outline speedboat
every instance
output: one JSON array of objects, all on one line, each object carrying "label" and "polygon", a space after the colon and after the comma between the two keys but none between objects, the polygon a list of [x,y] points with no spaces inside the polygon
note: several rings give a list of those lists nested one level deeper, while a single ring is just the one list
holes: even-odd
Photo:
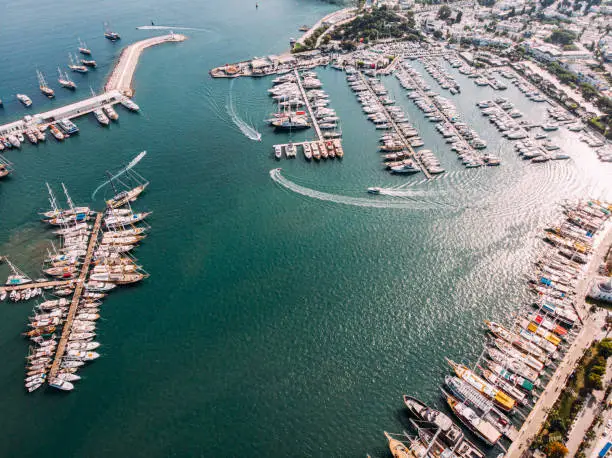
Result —
[{"label": "speedboat", "polygon": [[376,194],[376,195],[380,194],[380,193],[382,189],[379,187],[368,187],[367,190],[368,193],[371,194]]},{"label": "speedboat", "polygon": [[59,389],[63,391],[70,391],[74,389],[74,385],[71,383],[65,380],[59,378],[55,378],[48,383],[52,387]]}]

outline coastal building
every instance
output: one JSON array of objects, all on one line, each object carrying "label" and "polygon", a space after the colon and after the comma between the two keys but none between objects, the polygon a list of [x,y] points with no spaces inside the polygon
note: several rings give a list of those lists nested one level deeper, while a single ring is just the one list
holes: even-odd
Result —
[{"label": "coastal building", "polygon": [[578,49],[572,50],[564,50],[557,46],[537,38],[524,41],[521,45],[525,50],[539,60],[547,62],[556,61],[572,62],[589,60],[593,57],[592,53],[581,45],[576,45]]},{"label": "coastal building", "polygon": [[251,62],[251,67],[254,74],[264,73],[266,71],[271,69],[273,65],[272,64],[268,59],[264,58],[254,58]]},{"label": "coastal building", "polygon": [[600,91],[605,91],[610,90],[610,85],[603,73],[597,73],[590,68],[589,66],[582,62],[573,62],[563,62],[562,65],[573,74],[577,77],[579,83],[588,83]]},{"label": "coastal building", "polygon": [[593,282],[590,288],[588,293],[588,297],[597,300],[612,303],[612,277],[597,277]]}]

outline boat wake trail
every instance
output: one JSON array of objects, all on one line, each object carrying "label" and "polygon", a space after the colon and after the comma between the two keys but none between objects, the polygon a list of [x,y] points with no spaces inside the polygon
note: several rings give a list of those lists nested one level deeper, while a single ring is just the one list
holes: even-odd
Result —
[{"label": "boat wake trail", "polygon": [[232,92],[234,81],[233,79],[230,83],[229,100],[225,107],[228,114],[233,122],[245,136],[251,140],[256,141],[261,141],[262,134],[259,132],[251,125],[244,120],[239,117],[236,111],[233,101],[232,96]]},{"label": "boat wake trail", "polygon": [[173,30],[194,31],[208,31],[210,30],[199,28],[182,27],[166,26],[159,26],[152,25],[148,26],[140,26],[135,28],[138,30]]},{"label": "boat wake trail", "polygon": [[360,198],[326,193],[301,186],[293,182],[282,176],[280,168],[270,170],[269,174],[273,181],[285,188],[301,195],[319,200],[352,206],[378,208],[386,208],[424,210],[439,208],[448,205],[439,203],[414,199],[410,199],[418,194],[407,192],[399,192],[393,196],[405,198],[400,200],[388,200],[372,198]]},{"label": "boat wake trail", "polygon": [[135,166],[145,157],[147,153],[146,151],[142,151],[142,152],[138,154],[135,158],[130,161],[127,166],[122,169],[113,176],[96,188],[92,194],[91,199],[94,200],[95,196],[100,189],[107,185],[113,180],[119,177],[131,169]]}]

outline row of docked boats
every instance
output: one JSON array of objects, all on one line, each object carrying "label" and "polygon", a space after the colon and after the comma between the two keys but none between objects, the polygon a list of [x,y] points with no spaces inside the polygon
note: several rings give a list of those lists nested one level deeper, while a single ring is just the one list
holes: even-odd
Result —
[{"label": "row of docked boats", "polygon": [[[4,136],[0,136],[0,152],[14,148],[19,149],[25,143],[26,139],[32,144],[35,145],[46,140],[46,133],[47,129],[55,139],[60,142],[73,135],[79,133],[79,128],[73,121],[68,118],[63,118],[48,124],[42,124],[26,123],[25,128],[13,132]],[[111,121],[117,121],[119,116],[112,104],[108,104],[98,107],[92,111],[99,124],[103,126],[108,126]],[[139,111],[139,106],[126,96],[120,100],[120,104],[129,110],[135,112]]]},{"label": "row of docked boats", "polygon": [[438,59],[432,58],[427,58],[422,61],[424,68],[441,87],[454,95],[461,92],[459,83],[439,64]]},{"label": "row of docked boats", "polygon": [[432,91],[423,78],[416,70],[406,63],[403,68],[399,69],[395,73],[402,87],[411,92],[407,95],[423,113],[430,122],[434,122],[438,131],[451,146],[451,150],[455,151],[458,157],[466,168],[475,168],[483,166],[498,166],[501,162],[499,158],[489,154],[482,154],[477,151],[487,148],[487,143],[471,128],[462,120],[453,103],[449,100]]},{"label": "row of docked boats", "polygon": [[475,85],[480,86],[489,86],[493,89],[499,91],[508,89],[508,84],[497,78],[496,72],[492,69],[487,70],[470,72],[467,76],[473,79]]},{"label": "row of docked boats", "polygon": [[519,157],[525,160],[528,160],[533,163],[541,163],[553,160],[565,160],[570,159],[570,156],[560,151],[556,151],[560,148],[548,141],[538,143],[532,139],[529,138],[524,140],[520,140],[515,143],[514,147]]},{"label": "row of docked boats", "polygon": [[[408,415],[408,421],[414,434],[403,433],[395,434],[384,432],[390,451],[395,458],[483,458],[487,456],[478,446],[468,439],[463,429],[445,413],[429,406],[420,400],[404,394],[403,399]],[[446,391],[442,390],[443,397],[448,408],[459,422],[477,437],[490,446],[498,444],[502,435],[499,428],[504,428],[509,419],[501,412],[494,414],[490,409],[487,417],[482,416],[466,403],[464,398]],[[447,381],[455,392],[459,393],[463,390],[460,379],[452,378]]]},{"label": "row of docked boats", "polygon": [[[272,114],[267,122],[277,130],[284,131],[300,130],[307,129],[311,127],[306,110],[306,103],[303,98],[301,89],[298,84],[296,76],[292,73],[288,73],[278,77],[273,80],[273,87],[267,91],[277,105],[277,112]],[[314,89],[314,84],[309,76],[309,81]]]},{"label": "row of docked boats", "polygon": [[[415,159],[414,150],[425,145],[423,140],[419,137],[419,133],[409,121],[401,107],[395,105],[395,101],[389,97],[387,90],[380,80],[375,77],[364,77],[357,72],[355,73],[347,73],[347,81],[350,87],[356,94],[358,100],[368,120],[372,122],[377,130],[383,130],[380,140],[379,152],[382,154],[383,164],[392,174],[413,174],[421,172],[421,168]],[[438,162],[435,168],[431,162],[432,169],[436,173],[444,173]]]},{"label": "row of docked boats", "polygon": [[[13,266],[13,274],[7,281],[7,285],[30,285],[40,292],[45,289],[43,300],[35,306],[24,335],[31,340],[26,368],[25,387],[29,393],[45,384],[67,392],[74,389],[74,382],[81,379],[76,370],[101,356],[95,351],[100,345],[95,339],[102,301],[110,291],[121,285],[137,283],[148,276],[131,253],[146,236],[149,227],[142,223],[151,212],[135,212],[130,205],[144,192],[149,183],[131,168],[120,179],[110,180],[114,193],[113,197],[107,200],[104,213],[96,216],[100,221],[100,226],[92,226],[91,219],[97,214],[88,207],[75,205],[63,183],[62,188],[66,198],[66,206],[60,207],[51,187],[47,185],[51,209],[42,213],[42,221],[50,226],[60,242],[58,247],[47,253],[42,270],[46,277],[34,282]],[[125,189],[119,190],[117,182]]]},{"label": "row of docked boats", "polygon": [[[560,151],[559,147],[548,139],[548,135],[544,132],[536,133],[533,139],[529,137],[528,128],[533,127],[526,121],[516,122],[513,118],[522,116],[522,113],[512,109],[512,104],[505,98],[499,97],[492,100],[485,100],[475,103],[481,110],[483,115],[488,117],[490,122],[494,124],[503,136],[511,140],[517,140],[514,146],[518,154],[522,159],[529,160],[533,163],[540,163],[552,160],[563,160],[570,159],[568,155]],[[554,130],[548,125],[544,125],[543,130]],[[543,140],[536,144],[536,140]]]},{"label": "row of docked boats", "polygon": [[536,87],[529,83],[519,78],[514,75],[514,79],[511,79],[512,73],[502,73],[502,77],[503,76],[511,80],[512,84],[513,84],[530,100],[534,102],[541,103],[546,101],[546,98],[538,91]]},{"label": "row of docked boats", "polygon": [[549,244],[536,261],[534,273],[529,279],[529,289],[533,294],[529,307],[521,311],[510,327],[490,320],[485,322],[488,335],[483,352],[473,368],[446,358],[453,374],[445,376],[441,394],[452,417],[410,396],[404,396],[404,402],[408,410],[416,435],[385,433],[392,453],[398,457],[417,457],[458,456],[485,457],[484,453],[474,444],[465,441],[465,435],[452,418],[470,431],[484,444],[504,448],[503,438],[513,441],[518,431],[514,425],[520,416],[526,418],[526,410],[530,408],[550,378],[550,374],[563,357],[581,325],[573,303],[575,288],[593,249],[593,239],[609,220],[612,210],[610,203],[593,200],[564,205],[565,219],[558,224],[547,228],[543,238]]},{"label": "row of docked boats", "polygon": [[[273,79],[274,86],[268,91],[278,105],[278,112],[271,115],[268,123],[277,130],[289,131],[310,128],[314,122],[323,138],[319,141],[300,143],[305,159],[318,161],[322,159],[335,158],[342,158],[344,154],[340,139],[342,134],[339,124],[339,119],[335,111],[329,107],[329,97],[326,92],[322,90],[322,84],[314,71],[307,71],[300,73],[288,73]],[[276,160],[282,159],[284,153],[287,158],[296,158],[298,145],[291,142],[285,145],[275,145],[274,150]],[[313,119],[309,119],[308,109],[312,113]]]},{"label": "row of docked boats", "polygon": [[[314,142],[304,142],[300,144],[304,157],[308,161],[314,160],[317,161],[336,158],[343,159],[344,153],[340,138],[327,140]],[[284,145],[275,145],[275,155],[277,159],[281,158],[284,151],[286,158],[295,158],[297,154],[298,145],[291,143]]]}]

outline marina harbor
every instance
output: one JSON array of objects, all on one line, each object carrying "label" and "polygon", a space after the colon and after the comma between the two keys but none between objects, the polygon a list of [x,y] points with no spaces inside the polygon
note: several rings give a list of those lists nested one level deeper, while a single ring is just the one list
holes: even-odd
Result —
[{"label": "marina harbor", "polygon": [[[26,138],[34,145],[41,141],[45,141],[48,132],[58,141],[62,141],[79,132],[78,126],[70,120],[93,113],[101,126],[108,126],[111,121],[117,121],[119,115],[112,106],[119,104],[133,112],[138,112],[141,108],[130,99],[134,96],[133,78],[141,53],[147,48],[169,42],[181,42],[187,38],[183,35],[171,33],[170,34],[146,39],[128,46],[123,50],[105,85],[103,94],[97,95],[92,91],[92,97],[52,110],[31,115],[26,115],[21,119],[0,126],[0,163],[5,161],[2,157],[3,150],[20,149]],[[61,70],[57,69],[60,75],[59,82],[66,87],[71,82],[67,76],[62,76]],[[87,72],[87,67],[74,65],[74,58],[71,59],[73,71],[82,71]],[[41,90],[45,93],[51,90],[41,81]],[[91,52],[81,43],[81,53],[86,54]],[[26,107],[31,106],[31,101],[26,95],[19,100],[27,100]],[[5,169],[9,172],[13,171],[13,167]],[[1,179],[8,174],[0,175]],[[74,89],[74,85],[68,88]]]},{"label": "marina harbor", "polygon": [[0,290],[0,302],[7,300],[14,303],[41,298],[34,308],[34,313],[23,335],[31,340],[26,367],[25,388],[30,393],[48,383],[51,387],[64,391],[72,391],[80,377],[76,372],[83,365],[98,358],[100,354],[95,351],[101,344],[95,340],[97,322],[103,298],[117,286],[138,283],[149,276],[130,253],[146,236],[148,228],[143,222],[151,212],[135,212],[130,205],[146,190],[149,182],[130,168],[128,174],[108,181],[117,194],[106,202],[106,209],[96,213],[88,207],[75,206],[66,188],[62,185],[68,207],[61,209],[51,187],[47,185],[51,210],[42,213],[43,221],[54,228],[53,232],[61,239],[59,247],[54,246],[44,262],[43,271],[44,277],[34,280],[13,264],[8,258],[4,258],[12,273]]},{"label": "marina harbor", "polygon": [[8,3],[3,9],[0,39],[4,68],[0,82],[0,333],[2,399],[0,458],[216,457],[283,458],[612,458],[612,1],[452,0],[440,3],[402,0],[299,0],[133,2],[107,1],[71,5]]}]

